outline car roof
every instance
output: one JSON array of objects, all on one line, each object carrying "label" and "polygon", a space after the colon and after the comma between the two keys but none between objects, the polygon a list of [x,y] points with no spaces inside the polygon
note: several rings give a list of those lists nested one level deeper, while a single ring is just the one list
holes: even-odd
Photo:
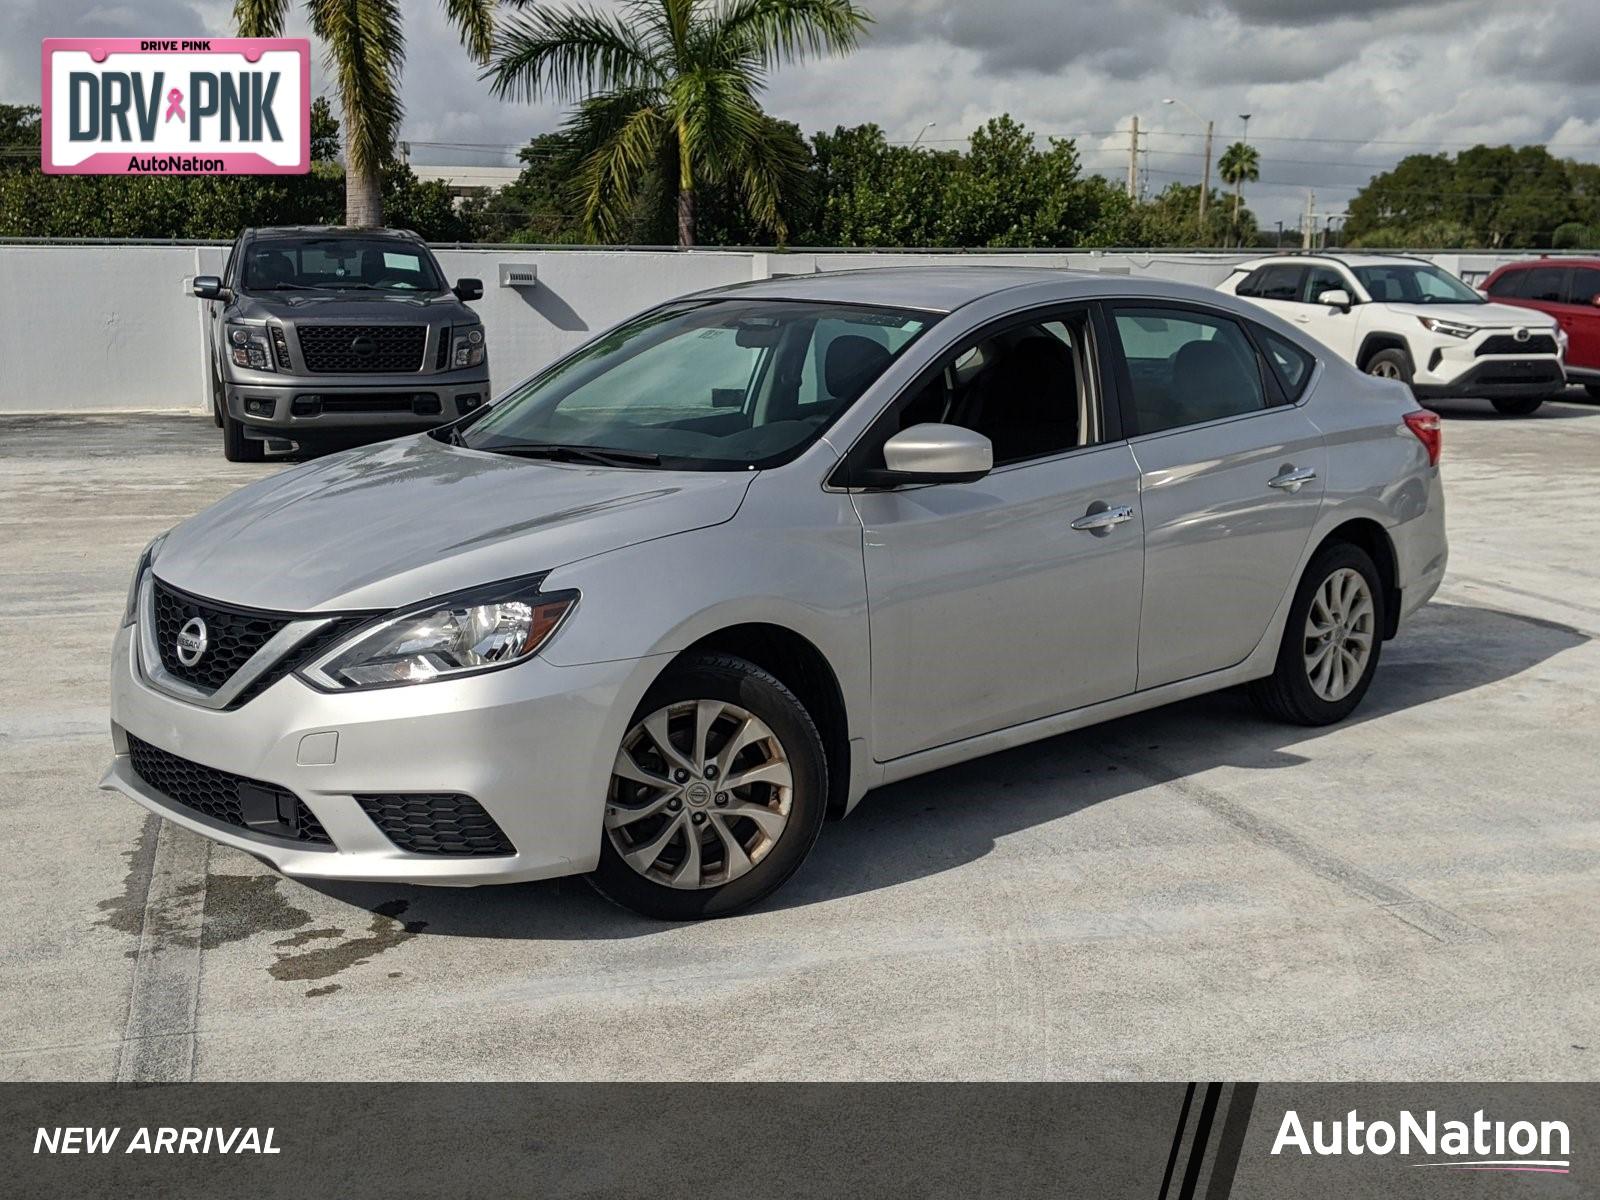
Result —
[{"label": "car roof", "polygon": [[696,298],[734,297],[867,305],[945,314],[970,303],[1007,291],[1054,283],[1058,294],[1050,299],[1067,300],[1105,295],[1189,298],[1215,303],[1215,291],[1171,280],[1056,268],[976,265],[948,265],[869,267],[808,274],[783,275],[714,288],[696,294]]},{"label": "car roof", "polygon": [[1296,253],[1269,256],[1237,264],[1234,271],[1247,271],[1270,265],[1294,265],[1306,263],[1331,263],[1354,267],[1367,266],[1432,264],[1417,256],[1346,253],[1336,254]]},{"label": "car roof", "polygon": [[303,225],[299,226],[267,227],[252,228],[244,231],[250,236],[258,240],[320,236],[360,235],[364,237],[387,238],[398,240],[421,241],[421,237],[412,230],[393,228],[361,228],[334,226]]},{"label": "car roof", "polygon": [[1600,268],[1600,257],[1570,256],[1556,256],[1542,255],[1536,258],[1526,259],[1503,264],[1495,269],[1495,273],[1511,270],[1526,269],[1537,267],[1549,267],[1562,268],[1574,266],[1590,268]]}]

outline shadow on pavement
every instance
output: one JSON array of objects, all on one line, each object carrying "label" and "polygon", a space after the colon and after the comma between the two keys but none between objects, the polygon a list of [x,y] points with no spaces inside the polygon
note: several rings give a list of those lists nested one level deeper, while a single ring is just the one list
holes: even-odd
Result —
[{"label": "shadow on pavement", "polygon": [[[881,889],[948,870],[988,855],[998,839],[1149,786],[1151,778],[1117,763],[1147,749],[1160,751],[1163,761],[1281,771],[1307,761],[1293,749],[1321,736],[1321,731],[1268,722],[1238,689],[1198,698],[1003,752],[877,790],[846,821],[827,825],[808,863],[762,909],[793,908]],[[1434,603],[1412,617],[1397,640],[1387,643],[1372,687],[1355,716],[1335,729],[1345,729],[1511,678],[1589,640],[1585,634],[1560,624],[1476,606]],[[330,884],[317,890],[370,911],[405,900],[408,917],[425,924],[422,935],[530,939],[585,939],[644,936],[673,928],[614,908],[578,878],[548,882],[461,890]]]}]

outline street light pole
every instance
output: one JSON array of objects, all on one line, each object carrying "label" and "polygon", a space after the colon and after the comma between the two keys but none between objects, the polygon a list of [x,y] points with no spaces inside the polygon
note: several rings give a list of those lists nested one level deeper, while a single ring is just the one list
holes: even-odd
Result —
[{"label": "street light pole", "polygon": [[915,137],[910,144],[910,148],[915,148],[920,142],[922,138],[928,130],[936,127],[938,122],[930,121],[923,125]]},{"label": "street light pole", "polygon": [[1191,106],[1183,100],[1173,97],[1163,98],[1163,105],[1178,105],[1205,124],[1204,160],[1202,188],[1200,192],[1198,218],[1201,231],[1204,232],[1209,195],[1214,127],[1214,121],[1203,117]]}]

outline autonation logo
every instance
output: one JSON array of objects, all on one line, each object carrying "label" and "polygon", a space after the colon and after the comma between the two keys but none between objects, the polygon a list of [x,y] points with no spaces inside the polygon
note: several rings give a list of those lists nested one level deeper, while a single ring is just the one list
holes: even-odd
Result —
[{"label": "autonation logo", "polygon": [[1491,1121],[1482,1110],[1474,1112],[1470,1121],[1442,1120],[1431,1109],[1420,1116],[1402,1109],[1394,1120],[1365,1120],[1354,1108],[1341,1120],[1303,1122],[1297,1110],[1286,1110],[1270,1153],[1274,1155],[1296,1152],[1304,1156],[1423,1156],[1437,1161],[1407,1163],[1412,1167],[1437,1167],[1463,1170],[1566,1174],[1570,1171],[1570,1131],[1564,1121]]}]

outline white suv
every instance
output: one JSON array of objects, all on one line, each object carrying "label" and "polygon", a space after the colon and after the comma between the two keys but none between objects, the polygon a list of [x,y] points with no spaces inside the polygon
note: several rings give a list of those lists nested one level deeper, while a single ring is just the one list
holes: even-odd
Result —
[{"label": "white suv", "polygon": [[1553,318],[1535,311],[1490,303],[1460,280],[1426,260],[1405,256],[1346,255],[1289,255],[1241,263],[1218,290],[1247,299],[1303,328],[1307,333],[1367,373],[1408,383],[1418,398],[1479,397],[1490,399],[1498,411],[1510,415],[1528,415],[1565,386],[1566,336]]}]

